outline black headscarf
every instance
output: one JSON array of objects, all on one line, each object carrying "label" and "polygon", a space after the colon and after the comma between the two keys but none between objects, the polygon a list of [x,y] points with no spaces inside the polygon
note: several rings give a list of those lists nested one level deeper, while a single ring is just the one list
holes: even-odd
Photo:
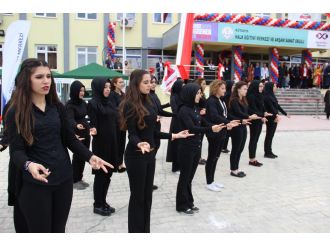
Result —
[{"label": "black headscarf", "polygon": [[201,88],[197,83],[189,83],[183,87],[181,93],[181,98],[183,102],[183,104],[187,106],[192,107],[198,103],[195,102],[195,98],[197,93]]},{"label": "black headscarf", "polygon": [[182,90],[183,84],[184,84],[183,80],[179,79],[175,81],[171,89],[171,94],[176,94],[180,95],[180,94]]},{"label": "black headscarf", "polygon": [[101,105],[105,105],[109,103],[110,97],[104,97],[104,93],[103,95],[105,85],[108,81],[107,82],[107,78],[103,77],[95,77],[92,81],[91,85],[92,89],[92,98],[97,102],[103,104]]},{"label": "black headscarf", "polygon": [[253,98],[260,103],[263,104],[263,94],[259,92],[259,86],[261,82],[258,80],[253,80],[250,84],[247,93],[247,98],[249,99],[253,99]]},{"label": "black headscarf", "polygon": [[272,82],[269,82],[265,83],[264,93],[264,97],[267,98],[271,99],[272,102],[278,103],[277,99],[273,91],[274,85]]},{"label": "black headscarf", "polygon": [[81,88],[84,87],[85,89],[85,87],[80,81],[76,80],[77,81],[73,81],[70,87],[70,103],[77,105],[81,104],[83,101],[83,99],[80,99],[79,96]]}]

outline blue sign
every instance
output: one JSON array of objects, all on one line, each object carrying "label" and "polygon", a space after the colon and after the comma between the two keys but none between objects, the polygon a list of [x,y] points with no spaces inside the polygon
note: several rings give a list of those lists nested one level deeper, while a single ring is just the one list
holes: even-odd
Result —
[{"label": "blue sign", "polygon": [[308,30],[295,30],[287,28],[270,27],[250,25],[238,24],[222,23],[218,23],[218,42],[225,43],[237,44],[248,45],[255,45],[277,47],[285,47],[308,48]]}]

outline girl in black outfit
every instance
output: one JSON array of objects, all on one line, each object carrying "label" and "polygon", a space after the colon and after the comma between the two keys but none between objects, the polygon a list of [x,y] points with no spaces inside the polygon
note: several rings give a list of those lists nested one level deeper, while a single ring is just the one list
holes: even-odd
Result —
[{"label": "girl in black outfit", "polygon": [[118,148],[118,152],[119,163],[118,172],[122,173],[126,171],[126,167],[123,161],[124,152],[126,143],[126,131],[124,131],[120,130],[119,123],[119,105],[123,99],[124,98],[124,94],[123,90],[125,86],[124,80],[120,77],[113,77],[111,81],[111,90],[109,98],[113,106],[115,106],[118,116],[117,126]]},{"label": "girl in black outfit", "polygon": [[[71,125],[74,130],[77,137],[89,150],[90,140],[89,125],[86,118],[87,114],[87,105],[83,98],[85,94],[85,86],[79,81],[74,81],[70,87],[70,99],[66,105],[66,111]],[[73,187],[79,190],[84,189],[90,185],[82,180],[83,176],[84,166],[85,168],[85,162],[82,158],[75,154],[74,153],[72,158],[73,172],[73,183],[74,183]]]},{"label": "girl in black outfit", "polygon": [[[180,123],[181,129],[186,129],[195,134],[194,136],[181,140],[178,151],[180,155],[179,160],[181,167],[176,196],[176,211],[191,215],[200,210],[194,205],[194,199],[192,193],[192,183],[201,155],[201,146],[202,142],[201,137],[201,133],[218,132],[227,126],[223,124],[212,125],[200,116],[200,109],[198,106],[202,93],[200,86],[195,83],[188,83],[182,90],[182,95],[183,105],[179,111],[178,116]],[[202,124],[208,127],[202,127]]]},{"label": "girl in black outfit", "polygon": [[244,150],[244,148],[247,136],[247,132],[246,125],[251,123],[249,121],[258,119],[262,119],[255,114],[251,115],[248,114],[248,104],[246,99],[247,89],[247,83],[240,81],[235,84],[229,103],[229,107],[230,117],[235,120],[240,120],[241,125],[231,130],[232,146],[232,150],[230,156],[231,175],[237,177],[241,178],[247,176],[243,171],[239,171],[239,163],[242,151]]},{"label": "girl in black outfit", "polygon": [[264,103],[266,111],[272,114],[272,116],[267,117],[266,130],[266,135],[264,145],[264,153],[265,151],[264,157],[273,159],[279,157],[273,153],[272,150],[272,142],[279,120],[279,111],[283,114],[289,118],[290,117],[282,108],[278,103],[277,99],[274,93],[277,89],[276,85],[270,82],[266,82],[268,83],[265,83],[264,94]]},{"label": "girl in black outfit", "polygon": [[[229,80],[227,81],[226,82],[226,92],[224,98],[223,96],[224,103],[225,101],[226,106],[229,106],[229,101],[232,91],[234,83],[233,81]],[[228,149],[228,144],[230,136],[230,132],[227,132],[222,149],[222,153],[229,153],[230,151]]]},{"label": "girl in black outfit", "polygon": [[[199,105],[200,110],[200,114],[203,118],[206,114],[206,102],[205,91],[206,85],[207,87],[206,80],[203,78],[198,78],[195,82],[200,86],[202,94],[201,98],[198,105]],[[206,165],[206,159],[205,159],[201,157],[199,161],[199,164],[202,165]],[[201,136],[202,144],[203,142],[204,134],[202,132]]]},{"label": "girl in black outfit", "polygon": [[207,185],[207,189],[214,191],[221,191],[219,190],[225,186],[222,184],[214,182],[214,178],[217,162],[220,156],[222,147],[227,134],[227,130],[230,130],[234,127],[238,126],[239,124],[238,120],[230,121],[227,118],[228,114],[227,109],[225,102],[220,98],[225,95],[226,89],[226,82],[218,80],[214,80],[210,85],[210,96],[207,100],[206,105],[206,114],[205,119],[209,122],[213,124],[225,124],[227,128],[222,130],[218,133],[208,133],[206,134],[209,145],[208,146],[208,156],[205,168],[206,177]]},{"label": "girl in black outfit", "polygon": [[262,118],[251,122],[250,129],[249,153],[249,159],[250,157],[249,165],[255,166],[259,167],[264,165],[256,160],[256,153],[257,145],[262,129],[262,125],[267,122],[266,117],[273,115],[265,112],[263,94],[264,85],[261,81],[255,80],[251,82],[251,83],[248,89],[247,96],[248,105],[249,105],[248,109],[250,115],[255,114]]},{"label": "girl in black outfit", "polygon": [[127,129],[129,141],[126,148],[124,157],[128,175],[131,193],[129,202],[128,215],[128,232],[150,232],[150,216],[152,200],[153,183],[155,168],[155,152],[156,144],[155,139],[159,138],[168,139],[185,138],[191,135],[184,131],[177,134],[171,134],[159,132],[157,128],[157,114],[152,101],[149,96],[151,84],[150,74],[146,71],[142,70],[134,70],[130,76],[130,82],[125,95],[124,99],[120,105],[120,123],[121,129]]},{"label": "girl in black outfit", "polygon": [[[178,112],[183,103],[180,96],[182,90],[183,84],[184,86],[183,80],[179,79],[172,85],[171,92],[170,103],[173,115],[171,120],[170,127],[170,131],[171,133],[175,133],[180,131],[180,126],[178,118]],[[166,162],[172,162],[172,172],[178,172],[180,171],[179,154],[178,150],[179,140],[176,140],[172,141],[168,141],[167,154],[166,158]]]},{"label": "girl in black outfit", "polygon": [[[110,82],[108,82],[106,78],[97,77],[93,79],[91,84],[93,96],[88,105],[88,113],[90,120],[91,132],[93,136],[92,145],[92,151],[97,155],[106,161],[114,165],[115,169],[118,169],[119,164],[118,151],[118,140],[116,128],[117,126],[117,119],[118,115],[115,108],[111,103],[109,98],[110,92]],[[104,216],[108,216],[115,212],[115,209],[109,205],[106,201],[107,194],[111,180],[113,170],[108,169],[107,173],[101,170],[97,171],[93,171],[94,176],[94,184],[93,188],[94,196],[94,213]]]},{"label": "girl in black outfit", "polygon": [[10,149],[10,157],[23,176],[23,183],[18,194],[19,205],[26,220],[29,232],[64,232],[71,204],[73,188],[71,163],[67,148],[90,162],[93,168],[106,170],[105,165],[111,167],[111,165],[91,153],[75,136],[71,125],[66,114],[65,107],[59,102],[54,81],[47,63],[37,59],[27,59],[22,64],[17,77],[17,86],[12,96],[11,103],[6,119],[6,125],[8,129]]}]

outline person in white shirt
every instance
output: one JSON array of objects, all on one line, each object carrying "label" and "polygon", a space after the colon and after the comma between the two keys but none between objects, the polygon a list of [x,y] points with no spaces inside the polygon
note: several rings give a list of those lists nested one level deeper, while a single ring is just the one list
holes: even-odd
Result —
[{"label": "person in white shirt", "polygon": [[269,70],[266,63],[265,63],[263,67],[261,69],[261,81],[263,79],[267,79],[269,76]]}]

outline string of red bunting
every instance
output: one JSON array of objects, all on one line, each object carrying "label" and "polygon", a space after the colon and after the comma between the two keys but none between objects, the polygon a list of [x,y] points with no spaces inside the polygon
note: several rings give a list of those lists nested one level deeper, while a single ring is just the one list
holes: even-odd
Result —
[{"label": "string of red bunting", "polygon": [[323,31],[330,31],[330,23],[311,21],[296,21],[284,19],[278,18],[280,19],[269,17],[262,17],[252,16],[237,14],[230,14],[208,13],[202,14],[195,14],[195,21],[209,21],[216,22],[235,23],[255,25],[263,26],[282,27],[298,29],[318,30]]}]

